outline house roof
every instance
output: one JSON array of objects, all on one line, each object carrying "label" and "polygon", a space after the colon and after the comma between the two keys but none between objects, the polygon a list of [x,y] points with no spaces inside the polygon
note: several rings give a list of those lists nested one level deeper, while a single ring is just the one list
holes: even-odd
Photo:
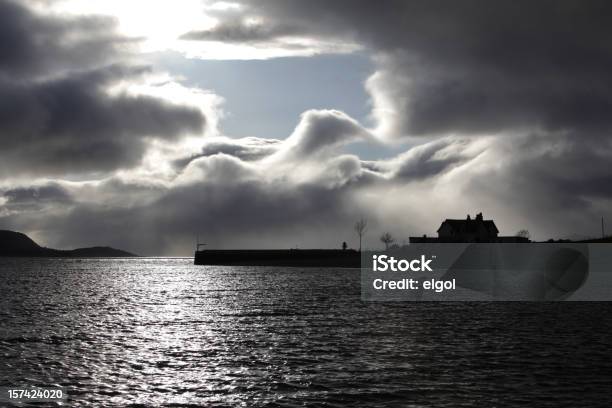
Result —
[{"label": "house roof", "polygon": [[494,234],[499,232],[493,220],[469,219],[446,219],[441,225],[437,232],[440,232],[444,224],[448,224],[456,233],[473,233],[477,232],[481,223],[486,228],[489,233]]}]

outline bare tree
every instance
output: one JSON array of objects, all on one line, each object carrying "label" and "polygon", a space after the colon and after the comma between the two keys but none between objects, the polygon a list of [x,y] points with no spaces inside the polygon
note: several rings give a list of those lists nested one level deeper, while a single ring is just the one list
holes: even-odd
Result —
[{"label": "bare tree", "polygon": [[354,228],[359,237],[359,252],[361,252],[362,246],[362,238],[365,233],[367,229],[367,220],[362,218],[362,219],[355,223]]},{"label": "bare tree", "polygon": [[392,235],[388,232],[386,232],[381,235],[380,239],[385,245],[385,250],[387,250],[389,249],[389,245],[393,243],[395,240]]},{"label": "bare tree", "polygon": [[517,237],[520,237],[528,239],[530,238],[530,232],[526,229],[520,229],[516,234]]}]

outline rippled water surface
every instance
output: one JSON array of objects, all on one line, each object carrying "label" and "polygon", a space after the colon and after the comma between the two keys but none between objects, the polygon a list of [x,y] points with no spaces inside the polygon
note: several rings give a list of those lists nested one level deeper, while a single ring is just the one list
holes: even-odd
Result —
[{"label": "rippled water surface", "polygon": [[461,406],[612,407],[612,307],[605,303],[366,303],[360,300],[358,270],[192,266],[191,259],[63,260],[4,259],[0,259],[0,385],[63,385],[70,392],[69,406],[365,406],[454,407]]}]

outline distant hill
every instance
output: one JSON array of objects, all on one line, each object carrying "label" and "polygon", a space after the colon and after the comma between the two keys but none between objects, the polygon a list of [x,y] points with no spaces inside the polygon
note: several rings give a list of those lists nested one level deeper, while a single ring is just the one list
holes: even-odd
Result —
[{"label": "distant hill", "polygon": [[133,257],[138,256],[131,253],[121,250],[108,247],[99,247],[81,248],[70,250],[60,250],[42,247],[40,246],[25,234],[18,232],[4,230],[0,230],[0,256],[25,257]]}]

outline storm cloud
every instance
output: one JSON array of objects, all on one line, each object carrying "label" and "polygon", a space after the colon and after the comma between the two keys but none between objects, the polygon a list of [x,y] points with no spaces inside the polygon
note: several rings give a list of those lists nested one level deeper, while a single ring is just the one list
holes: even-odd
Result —
[{"label": "storm cloud", "polygon": [[301,34],[305,31],[297,27],[286,25],[267,25],[264,23],[250,23],[247,21],[233,20],[235,21],[226,21],[210,30],[192,31],[181,36],[181,39],[188,40],[215,41],[234,43],[264,43],[273,41],[282,38]]},{"label": "storm cloud", "polygon": [[[268,32],[275,32],[277,27],[289,32],[291,27],[305,35],[357,42],[371,49],[379,68],[367,84],[374,103],[373,114],[385,136],[394,137],[460,132],[469,134],[501,131],[511,127],[540,127],[553,130],[570,129],[609,130],[612,98],[607,90],[612,84],[609,73],[612,68],[612,32],[607,17],[612,12],[610,2],[550,1],[529,2],[523,1],[490,2],[483,0],[459,2],[433,1],[388,1],[381,2],[341,0],[331,1],[268,0],[264,1],[242,1],[244,18],[264,16]],[[217,28],[220,36],[225,28],[222,22]],[[233,11],[230,18],[237,19]],[[241,31],[241,37],[249,33]]]},{"label": "storm cloud", "polygon": [[213,138],[207,138],[204,142],[200,152],[185,158],[176,159],[173,165],[179,168],[183,168],[191,162],[201,157],[206,157],[219,154],[226,154],[237,158],[244,161],[250,161],[262,159],[275,153],[282,144],[282,141],[275,139],[270,139],[250,137],[239,139],[233,139],[226,137],[215,137]]},{"label": "storm cloud", "polygon": [[[356,245],[352,224],[364,216],[370,224],[365,247],[378,247],[375,237],[388,230],[402,242],[411,235],[432,234],[443,218],[461,218],[479,211],[494,219],[505,236],[527,227],[535,239],[561,238],[597,235],[601,216],[611,218],[612,100],[612,28],[606,18],[612,11],[609,2],[592,1],[488,2],[318,0],[238,1],[240,7],[221,7],[212,14],[218,24],[202,29],[187,27],[181,41],[224,43],[258,49],[285,47],[287,52],[302,43],[314,50],[334,50],[328,44],[355,44],[372,59],[374,69],[363,85],[370,96],[370,121],[357,119],[331,106],[305,110],[285,138],[248,137],[230,138],[221,129],[206,133],[211,120],[196,106],[163,97],[129,92],[117,85],[136,82],[150,74],[150,68],[130,65],[126,50],[138,41],[117,34],[114,20],[103,17],[62,17],[37,14],[21,5],[0,0],[0,20],[12,16],[0,30],[0,92],[7,97],[0,101],[0,172],[0,227],[32,233],[48,246],[67,247],[110,244],[145,255],[185,255],[191,253],[196,236],[216,248],[339,247],[343,241]],[[385,154],[365,160],[356,152],[365,145],[385,148]]]},{"label": "storm cloud", "polygon": [[[156,97],[118,92],[112,93],[108,89],[122,81],[129,81],[147,74],[148,68],[134,66],[121,61],[121,44],[132,41],[115,33],[113,20],[102,17],[65,18],[39,15],[24,6],[5,0],[0,2],[0,87],[0,140],[2,147],[0,154],[0,172],[14,177],[28,175],[80,175],[112,171],[137,165],[147,150],[150,139],[175,140],[186,133],[202,134],[206,122],[203,113],[198,108],[175,104]],[[107,65],[116,59],[116,63]]]},{"label": "storm cloud", "polygon": [[75,17],[48,16],[33,11],[21,3],[9,0],[1,0],[0,5],[0,74],[15,78],[29,78],[33,76],[49,77],[63,71],[77,68],[82,70],[95,67],[101,64],[109,64],[115,59],[119,59],[125,48],[137,40],[118,35],[115,31],[116,22],[113,18],[104,16]]},{"label": "storm cloud", "polygon": [[[344,240],[355,246],[352,224],[362,216],[368,218],[371,229],[365,245],[377,247],[375,236],[388,229],[402,242],[410,235],[431,234],[442,217],[465,217],[464,212],[484,211],[495,219],[501,231],[511,234],[526,226],[540,239],[568,235],[567,225],[574,226],[570,234],[588,235],[589,223],[612,198],[606,173],[608,154],[602,151],[595,163],[592,148],[574,149],[572,137],[560,138],[552,149],[546,136],[528,135],[505,139],[497,137],[435,140],[388,159],[364,162],[355,156],[342,153],[342,146],[331,147],[325,156],[318,156],[315,166],[311,160],[244,160],[226,153],[217,153],[193,159],[168,182],[111,179],[100,183],[73,183],[62,187],[62,194],[26,186],[17,187],[5,192],[4,216],[0,216],[0,226],[33,232],[44,241],[66,248],[110,242],[141,254],[185,255],[190,253],[196,234],[212,247],[223,248],[245,247],[250,248],[299,246],[304,247],[336,247]],[[260,148],[244,142],[239,154]],[[591,160],[591,171],[582,172],[583,160]]]}]

